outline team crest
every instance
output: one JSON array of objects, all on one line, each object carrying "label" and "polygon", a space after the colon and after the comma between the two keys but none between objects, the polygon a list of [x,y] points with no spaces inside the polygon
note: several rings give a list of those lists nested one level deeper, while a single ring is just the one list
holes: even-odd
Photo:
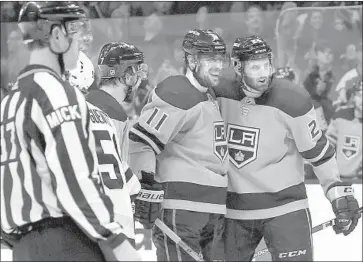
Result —
[{"label": "team crest", "polygon": [[224,123],[223,121],[217,121],[219,122],[214,122],[214,153],[223,163],[226,158],[228,153],[228,148],[227,144],[225,128]]},{"label": "team crest", "polygon": [[259,137],[260,129],[256,128],[234,125],[230,124],[228,127],[228,149],[231,162],[239,169],[257,159],[257,153]]},{"label": "team crest", "polygon": [[344,136],[344,143],[343,143],[341,151],[347,160],[349,160],[353,158],[357,155],[358,155],[360,148],[360,137],[356,136],[351,136],[348,135]]}]

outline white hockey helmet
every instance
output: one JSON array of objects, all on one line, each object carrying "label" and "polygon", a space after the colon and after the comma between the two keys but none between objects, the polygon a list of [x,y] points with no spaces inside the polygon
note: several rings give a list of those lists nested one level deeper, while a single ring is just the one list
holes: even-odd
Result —
[{"label": "white hockey helmet", "polygon": [[68,80],[71,85],[81,90],[82,91],[86,91],[91,86],[95,79],[94,74],[94,68],[93,64],[89,58],[81,51],[80,52],[79,57],[76,68],[68,72]]}]

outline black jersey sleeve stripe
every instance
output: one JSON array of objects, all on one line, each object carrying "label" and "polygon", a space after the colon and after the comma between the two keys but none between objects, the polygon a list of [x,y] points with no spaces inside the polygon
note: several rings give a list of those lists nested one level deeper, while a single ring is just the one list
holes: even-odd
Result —
[{"label": "black jersey sleeve stripe", "polygon": [[138,123],[136,123],[131,129],[129,135],[130,140],[134,141],[135,142],[141,142],[145,144],[150,146],[155,152],[157,154],[164,150],[165,146],[155,135],[151,134]]}]

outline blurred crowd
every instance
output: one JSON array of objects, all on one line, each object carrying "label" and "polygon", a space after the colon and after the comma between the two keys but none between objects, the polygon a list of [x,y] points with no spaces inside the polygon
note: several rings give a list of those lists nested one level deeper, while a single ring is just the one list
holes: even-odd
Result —
[{"label": "blurred crowd", "polygon": [[[135,99],[128,109],[130,115],[138,116],[150,91],[159,82],[169,76],[183,73],[183,53],[181,49],[181,39],[190,28],[213,29],[223,37],[230,49],[235,38],[254,34],[264,37],[270,44],[275,54],[274,62],[276,67],[289,67],[294,70],[296,83],[309,92],[321,120],[320,127],[326,131],[336,111],[343,106],[350,106],[349,89],[362,83],[362,5],[360,1],[288,2],[273,1],[259,2],[193,1],[117,2],[100,1],[95,2],[82,1],[81,4],[88,14],[91,23],[90,40],[84,51],[96,66],[99,48],[106,42],[123,40],[135,44],[144,54],[150,71],[149,80],[143,82]],[[15,80],[18,73],[27,62],[27,52],[23,46],[15,23],[23,1],[1,2],[1,85],[7,85]],[[312,178],[313,175],[307,167],[307,176]],[[226,70],[225,75],[232,74],[231,70]],[[360,142],[360,153],[362,150],[362,142]],[[361,174],[357,176],[361,180]]]},{"label": "blurred crowd", "polygon": [[[157,1],[153,2],[131,1],[120,1],[116,2],[102,1],[76,1],[83,6],[87,13],[89,18],[117,18],[135,16],[148,16],[154,13],[161,15],[171,15],[190,14],[197,13],[203,7],[207,9],[209,13],[230,12],[246,12],[251,5],[256,5],[260,7],[262,11],[271,11],[280,10],[285,3],[282,1],[247,2],[217,1],[190,1],[186,2],[182,1]],[[1,3],[1,22],[14,22],[17,20],[17,16],[24,1],[5,1]],[[301,7],[305,7],[318,6],[322,7],[342,5],[343,1],[332,1],[310,2],[296,1],[296,6]],[[353,5],[358,5],[360,1],[345,1],[344,5],[348,6]]]}]

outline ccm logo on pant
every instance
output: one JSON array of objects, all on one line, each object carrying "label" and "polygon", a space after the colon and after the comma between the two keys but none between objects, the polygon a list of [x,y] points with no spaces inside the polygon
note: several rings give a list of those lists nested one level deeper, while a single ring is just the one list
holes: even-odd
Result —
[{"label": "ccm logo on pant", "polygon": [[298,256],[302,255],[306,255],[306,250],[296,250],[298,251],[293,251],[281,253],[279,253],[279,258],[295,257]]}]

